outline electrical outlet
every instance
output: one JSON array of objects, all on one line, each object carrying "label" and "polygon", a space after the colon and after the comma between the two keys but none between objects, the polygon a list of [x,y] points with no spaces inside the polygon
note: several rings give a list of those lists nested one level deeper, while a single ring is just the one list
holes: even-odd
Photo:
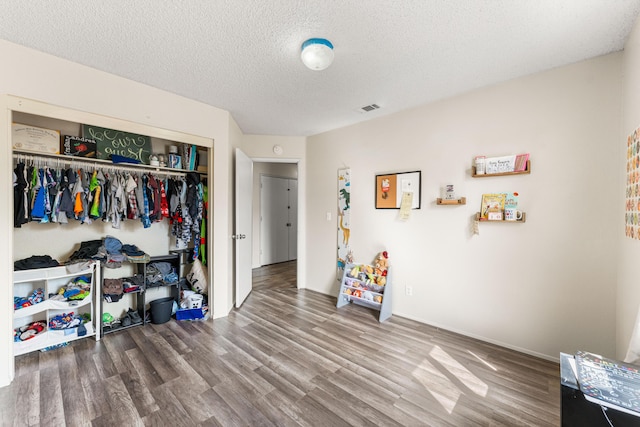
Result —
[{"label": "electrical outlet", "polygon": [[406,287],[405,285],[405,292],[407,296],[412,296],[413,292],[412,290],[412,286],[407,285]]}]

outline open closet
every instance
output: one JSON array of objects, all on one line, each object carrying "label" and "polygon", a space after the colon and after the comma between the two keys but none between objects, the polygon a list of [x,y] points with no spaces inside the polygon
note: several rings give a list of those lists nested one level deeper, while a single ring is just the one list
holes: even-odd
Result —
[{"label": "open closet", "polygon": [[[111,160],[40,151],[37,144],[26,148],[12,143],[12,170],[2,172],[13,175],[14,190],[12,196],[14,230],[11,237],[11,262],[46,256],[62,264],[69,264],[77,252],[99,240],[109,253],[101,262],[82,266],[80,273],[42,272],[45,278],[18,274],[20,286],[8,286],[7,291],[14,300],[14,320],[8,326],[4,318],[0,319],[0,329],[8,328],[17,329],[50,322],[54,316],[69,314],[76,306],[88,307],[82,311],[85,321],[89,319],[89,335],[98,339],[106,331],[103,324],[107,313],[113,318],[130,318],[126,327],[147,324],[150,301],[167,297],[177,299],[177,281],[161,281],[155,286],[149,286],[148,266],[155,261],[166,263],[178,280],[188,272],[189,264],[196,259],[210,273],[212,263],[210,257],[212,206],[207,206],[213,144],[211,139],[13,97],[12,101],[17,108],[10,110],[7,132],[11,134],[12,123],[59,132],[61,149],[66,135],[79,140],[91,140],[84,132],[87,126],[95,126],[118,132],[142,135],[148,138],[145,163],[153,156],[154,164],[130,164],[131,157],[119,158],[122,163],[115,163]],[[122,279],[141,276],[146,289],[144,295],[138,291],[124,292],[118,301],[105,302],[103,284],[106,279],[122,285]],[[67,278],[74,279],[88,272],[88,300],[78,303],[54,303],[55,294],[65,295]],[[195,162],[169,165],[170,155],[181,154],[191,153],[199,158],[200,169]],[[34,298],[40,293],[44,294],[41,308],[51,306],[48,310],[39,310],[28,298],[33,294]],[[114,257],[104,240],[108,238],[122,246],[116,252],[123,257]],[[15,306],[17,297],[22,299],[30,317],[15,314],[24,308]],[[122,145],[113,152],[125,153],[126,141],[121,140]],[[157,157],[167,160],[167,164],[155,163]],[[210,281],[204,293],[212,295]],[[85,336],[75,332],[75,339]],[[29,350],[42,347],[30,345]],[[56,280],[46,278],[50,273]]]}]

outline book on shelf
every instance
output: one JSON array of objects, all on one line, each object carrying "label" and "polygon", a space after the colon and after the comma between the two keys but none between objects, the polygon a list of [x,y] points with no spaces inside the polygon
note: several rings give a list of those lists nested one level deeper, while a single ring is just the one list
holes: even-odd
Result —
[{"label": "book on shelf", "polygon": [[480,220],[502,220],[505,205],[506,197],[506,193],[492,193],[488,194],[482,194],[482,201],[480,215]]},{"label": "book on shelf", "polygon": [[515,167],[516,155],[509,155],[511,156],[506,156],[487,158],[485,160],[485,174],[496,174],[500,173],[513,172]]},{"label": "book on shelf", "polygon": [[485,174],[494,174],[514,172],[524,172],[527,168],[527,163],[529,159],[529,153],[524,154],[485,158]]},{"label": "book on shelf", "polygon": [[519,193],[517,192],[507,192],[509,193],[505,193],[505,203],[504,208],[514,208],[514,209],[518,208],[518,199]]},{"label": "book on shelf", "polygon": [[526,154],[520,154],[516,156],[515,160],[514,171],[517,172],[521,172],[526,170],[527,168],[527,163],[529,159],[529,153],[524,153]]},{"label": "book on shelf", "polygon": [[197,145],[188,144],[182,144],[182,167],[187,170],[192,170],[190,171],[196,170]]}]

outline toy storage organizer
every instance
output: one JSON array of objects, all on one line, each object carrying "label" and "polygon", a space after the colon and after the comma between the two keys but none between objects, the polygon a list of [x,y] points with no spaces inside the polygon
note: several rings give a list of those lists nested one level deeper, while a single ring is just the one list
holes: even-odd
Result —
[{"label": "toy storage organizer", "polygon": [[[100,276],[100,263],[96,261],[83,270],[71,274],[65,266],[28,270],[14,271],[13,291],[15,296],[28,296],[40,290],[42,297],[41,301],[25,307],[14,309],[13,318],[13,330],[27,327],[35,322],[41,322],[45,324],[44,328],[27,340],[14,342],[14,355],[19,355],[94,335],[96,340],[101,339],[98,324],[99,311],[98,307],[99,303],[95,297],[101,293],[96,292],[96,284],[101,283]],[[51,298],[77,277],[85,276],[90,279],[91,290],[87,296],[80,300],[59,300]],[[84,328],[72,327],[64,329],[55,329],[50,327],[50,321],[55,317],[70,313],[83,316],[90,320],[83,324]]]},{"label": "toy storage organizer", "polygon": [[347,264],[345,267],[338,297],[336,307],[340,308],[350,303],[350,302],[379,311],[379,322],[382,322],[391,317],[392,302],[391,279],[391,268],[387,268],[386,284],[383,286],[378,285],[365,275],[359,275],[353,278],[350,274],[354,267],[367,264]]}]

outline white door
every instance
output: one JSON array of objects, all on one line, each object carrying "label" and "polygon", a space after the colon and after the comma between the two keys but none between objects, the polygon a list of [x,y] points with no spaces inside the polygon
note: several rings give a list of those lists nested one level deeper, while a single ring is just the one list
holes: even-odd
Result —
[{"label": "white door", "polygon": [[252,229],[252,187],[253,163],[251,159],[239,149],[236,149],[235,170],[235,231],[233,236],[235,244],[235,280],[236,296],[235,294],[236,307],[240,307],[252,289],[252,237],[251,233]]},{"label": "white door", "polygon": [[261,229],[260,250],[261,254],[260,265],[266,265],[293,260],[297,259],[297,183],[295,179],[261,176]]},{"label": "white door", "polygon": [[261,176],[261,261],[261,265],[267,265],[287,261],[289,260],[288,235],[288,179],[275,177]]}]

